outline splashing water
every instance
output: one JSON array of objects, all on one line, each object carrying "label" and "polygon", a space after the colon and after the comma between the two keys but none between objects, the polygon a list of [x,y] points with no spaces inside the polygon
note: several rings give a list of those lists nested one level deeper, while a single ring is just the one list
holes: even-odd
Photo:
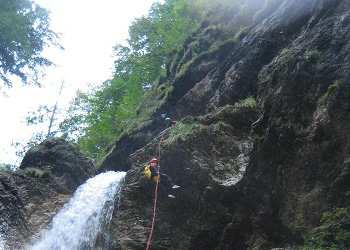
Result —
[{"label": "splashing water", "polygon": [[54,218],[51,227],[30,250],[61,250],[94,249],[97,241],[105,247],[106,249],[109,241],[108,234],[114,207],[114,202],[117,196],[119,197],[121,183],[125,176],[125,172],[107,172],[98,175],[90,179],[84,184],[79,187],[72,198]]},{"label": "splashing water", "polygon": [[1,235],[0,237],[0,250],[5,250],[4,242],[3,241]]}]

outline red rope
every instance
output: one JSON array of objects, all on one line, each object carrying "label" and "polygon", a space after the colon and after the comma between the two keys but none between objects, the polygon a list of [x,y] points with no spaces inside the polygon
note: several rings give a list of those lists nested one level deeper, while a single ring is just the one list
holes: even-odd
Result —
[{"label": "red rope", "polygon": [[154,226],[156,213],[157,200],[158,194],[158,185],[160,178],[160,153],[161,145],[166,129],[167,131],[168,126],[169,125],[167,125],[165,130],[161,137],[160,141],[158,145],[158,178],[156,184],[155,196],[154,201],[154,209],[153,214],[152,225],[150,233],[147,244],[146,250],[148,250],[150,246],[152,235],[154,230]]}]

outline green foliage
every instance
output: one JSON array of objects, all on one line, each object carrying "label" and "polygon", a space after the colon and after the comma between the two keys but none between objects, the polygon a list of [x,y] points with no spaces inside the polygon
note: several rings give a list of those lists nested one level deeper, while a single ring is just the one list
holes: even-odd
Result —
[{"label": "green foliage", "polygon": [[342,222],[349,221],[350,217],[350,212],[348,208],[339,208],[335,207],[330,211],[328,211],[322,214],[321,226],[312,230],[306,235],[304,236],[305,240],[305,246],[300,246],[294,247],[291,249],[342,249],[349,249],[350,243],[350,230],[347,226],[342,224]]},{"label": "green foliage", "polygon": [[[239,13],[241,7],[236,3],[240,1],[224,0],[166,0],[162,3],[154,3],[147,14],[135,20],[129,28],[129,37],[126,44],[115,46],[115,73],[113,78],[105,82],[99,87],[92,89],[86,93],[78,92],[75,99],[71,104],[67,118],[60,125],[60,130],[66,138],[76,141],[82,150],[91,158],[97,161],[102,158],[111,142],[130,132],[150,124],[152,115],[163,103],[173,88],[172,83],[185,75],[190,67],[203,60],[219,52],[219,56],[226,55],[227,50],[233,46],[235,42],[233,37],[236,33],[228,35],[224,33],[215,20],[227,19],[227,23],[232,20],[232,13]],[[236,27],[239,37],[243,36],[247,29]],[[210,20],[208,25],[200,25],[203,19]],[[172,77],[166,74],[173,73]]]},{"label": "green foliage", "polygon": [[261,136],[257,134],[254,135],[254,140],[258,141],[259,142],[260,142],[266,138],[263,136]]},{"label": "green foliage", "polygon": [[340,83],[340,80],[336,80],[331,84],[329,85],[327,91],[324,95],[323,97],[327,99],[330,95],[332,93],[336,90],[334,89],[337,89]]},{"label": "green foliage", "polygon": [[257,145],[257,150],[259,151],[262,144],[265,138],[264,136],[261,136],[257,134],[255,134],[253,138],[254,140],[255,145]]},{"label": "green foliage", "polygon": [[208,50],[204,51],[197,55],[196,55],[190,60],[186,63],[182,65],[175,77],[174,81],[184,76],[191,68],[195,67],[195,65],[203,60],[216,56],[218,56],[218,54],[225,54],[227,48],[233,46],[236,42],[234,38],[232,38],[220,42],[213,46]]},{"label": "green foliage", "polygon": [[0,172],[9,172],[13,171],[13,166],[9,165],[11,164],[0,163]]},{"label": "green foliage", "polygon": [[324,224],[329,224],[334,222],[339,219],[344,218],[350,218],[350,213],[348,208],[340,208],[334,207],[333,210],[329,211],[323,213],[320,222]]},{"label": "green foliage", "polygon": [[290,49],[289,48],[285,48],[281,50],[279,55],[281,56],[287,53]]},{"label": "green foliage", "polygon": [[42,142],[45,138],[45,137],[44,133],[40,132],[36,133],[35,132],[27,142],[12,142],[12,144],[11,146],[15,148],[16,152],[17,159],[15,165],[14,167],[13,165],[13,169],[17,169],[17,162],[19,162],[19,159],[23,158],[26,152],[31,148],[37,145]]},{"label": "green foliage", "polygon": [[296,231],[301,231],[306,229],[306,227],[303,215],[304,214],[300,213],[296,215],[295,220],[294,222],[293,220],[293,222],[289,224],[289,227]]},{"label": "green foliage", "polygon": [[49,27],[49,12],[32,1],[28,0],[1,0],[0,5],[0,78],[8,87],[13,86],[8,77],[11,74],[20,77],[23,83],[27,83],[36,82],[39,72],[38,67],[51,65],[53,63],[40,55],[43,49],[47,45],[59,46],[55,40],[59,37]]},{"label": "green foliage", "polygon": [[310,52],[310,55],[311,59],[317,62],[319,62],[321,59],[321,52],[318,51],[318,50],[314,50]]},{"label": "green foliage", "polygon": [[243,39],[244,37],[249,31],[251,27],[249,26],[243,27],[241,26],[239,30],[235,35],[234,37],[234,41],[237,42]]},{"label": "green foliage", "polygon": [[39,178],[51,178],[52,176],[52,172],[49,170],[45,170],[37,168],[27,168],[23,170],[27,175],[32,177]]},{"label": "green foliage", "polygon": [[184,141],[186,137],[187,136],[194,133],[194,132],[203,127],[203,125],[199,123],[195,122],[187,123],[177,122],[175,126],[171,128],[168,136],[164,142],[164,145],[168,145],[173,143],[178,140],[182,140]]},{"label": "green foliage", "polygon": [[127,80],[131,75],[144,87],[150,87],[153,82],[158,78],[168,59],[170,54],[180,49],[185,40],[199,24],[198,14],[192,1],[184,0],[168,0],[163,4],[157,3],[153,4],[147,16],[136,19],[129,28],[129,39],[127,39],[128,46],[118,45],[115,48],[115,52],[118,59],[115,63],[116,67],[116,76],[120,76]]},{"label": "green foliage", "polygon": [[[58,131],[56,127],[52,132],[52,127],[57,119],[54,115],[54,110],[56,114],[61,112],[59,111],[61,110],[54,109],[55,107],[53,106],[49,107],[46,105],[40,105],[37,109],[36,111],[30,111],[25,118],[27,127],[28,126],[39,125],[44,125],[44,128],[48,127],[50,128],[48,133],[47,132],[47,137],[51,137],[56,135]],[[44,134],[44,132],[41,133]]]},{"label": "green foliage", "polygon": [[246,107],[255,108],[256,106],[257,105],[255,100],[253,96],[251,96],[247,97],[247,98],[243,100],[238,100],[240,101],[236,102],[234,106],[237,107]]},{"label": "green foliage", "polygon": [[276,58],[277,58],[277,62],[281,63],[283,61],[285,54],[289,52],[290,50],[290,48],[285,48],[281,50],[279,54]]},{"label": "green foliage", "polygon": [[167,0],[163,4],[157,3],[153,4],[147,15],[135,20],[129,28],[129,38],[126,45],[116,45],[115,51],[117,58],[115,62],[115,74],[113,79],[104,82],[102,86],[93,89],[87,93],[78,92],[75,99],[71,104],[68,117],[60,125],[60,129],[64,136],[76,141],[82,150],[93,159],[100,158],[105,154],[104,149],[115,139],[137,127],[147,124],[151,114],[161,103],[160,97],[169,92],[170,88],[159,90],[154,85],[159,76],[164,72],[166,63],[175,51],[180,49],[184,41],[200,23],[198,11],[195,7],[196,2],[185,0]]},{"label": "green foliage", "polygon": [[189,46],[191,51],[194,55],[197,55],[200,51],[200,46],[198,41],[196,41],[192,42]]}]

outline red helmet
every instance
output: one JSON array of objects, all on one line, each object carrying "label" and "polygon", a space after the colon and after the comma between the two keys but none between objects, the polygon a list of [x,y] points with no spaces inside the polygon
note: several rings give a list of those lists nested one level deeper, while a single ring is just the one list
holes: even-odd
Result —
[{"label": "red helmet", "polygon": [[156,158],[152,158],[151,162],[158,162],[158,159]]}]

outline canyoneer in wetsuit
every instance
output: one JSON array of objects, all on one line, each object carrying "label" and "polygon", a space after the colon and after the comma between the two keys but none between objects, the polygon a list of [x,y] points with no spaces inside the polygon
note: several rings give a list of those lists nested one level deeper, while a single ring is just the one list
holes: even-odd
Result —
[{"label": "canyoneer in wetsuit", "polygon": [[172,180],[169,176],[165,174],[160,172],[158,177],[158,160],[157,158],[153,158],[148,166],[145,167],[144,172],[146,176],[150,179],[152,179],[156,182],[160,181],[161,184],[166,188],[168,195],[169,198],[175,198],[174,194],[173,196],[172,193],[172,189],[175,189],[181,187],[179,186],[174,184]]}]

